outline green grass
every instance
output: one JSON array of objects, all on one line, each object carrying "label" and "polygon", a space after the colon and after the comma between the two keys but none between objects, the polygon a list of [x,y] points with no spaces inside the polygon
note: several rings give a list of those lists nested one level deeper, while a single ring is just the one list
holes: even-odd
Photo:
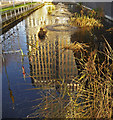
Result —
[{"label": "green grass", "polygon": [[33,3],[28,3],[19,5],[15,5],[15,7],[12,6],[1,9],[0,8],[0,12],[3,12],[9,10],[15,9],[23,6],[30,5],[35,3],[37,2],[31,2]]}]

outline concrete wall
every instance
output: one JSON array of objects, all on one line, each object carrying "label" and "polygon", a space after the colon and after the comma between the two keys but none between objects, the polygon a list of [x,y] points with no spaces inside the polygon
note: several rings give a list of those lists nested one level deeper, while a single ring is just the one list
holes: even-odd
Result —
[{"label": "concrete wall", "polygon": [[113,2],[83,2],[83,5],[88,7],[91,8],[95,9],[100,8],[102,8],[105,14],[106,15],[113,18]]}]

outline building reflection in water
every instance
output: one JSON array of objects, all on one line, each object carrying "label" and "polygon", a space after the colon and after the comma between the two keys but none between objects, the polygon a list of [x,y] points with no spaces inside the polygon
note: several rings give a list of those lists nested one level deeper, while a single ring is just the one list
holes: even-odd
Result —
[{"label": "building reflection in water", "polygon": [[[44,27],[49,24],[50,25],[55,24],[55,20],[54,17],[50,16],[47,15],[47,12],[45,12],[46,6],[36,12],[26,20],[26,31],[28,35],[27,36],[27,42],[29,54],[30,71],[30,75],[32,80],[32,83],[36,86],[41,85],[46,86],[48,83],[55,83],[56,80],[59,79],[71,80],[76,74],[76,68],[74,55],[72,51],[70,50],[62,51],[62,47],[66,45],[66,44],[70,44],[70,37],[72,33],[70,32],[61,32],[63,31],[58,32],[54,31],[50,31],[48,30],[46,39],[41,41],[38,37],[38,33],[40,29],[40,27]],[[42,16],[43,14],[43,18]],[[54,84],[50,84],[52,85]]]}]

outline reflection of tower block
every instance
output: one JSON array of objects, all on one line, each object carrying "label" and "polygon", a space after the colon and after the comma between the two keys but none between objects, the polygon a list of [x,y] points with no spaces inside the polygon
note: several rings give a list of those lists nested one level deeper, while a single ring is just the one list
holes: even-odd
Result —
[{"label": "reflection of tower block", "polygon": [[[30,59],[30,72],[32,77],[33,83],[34,84],[37,86],[46,86],[47,89],[47,86],[52,87],[56,84],[56,80],[61,79],[69,80],[73,77],[71,76],[75,76],[75,72],[76,70],[75,66],[75,62],[73,54],[73,52],[68,50],[62,53],[61,46],[63,46],[63,45],[65,41],[60,41],[59,37],[57,36],[56,35],[56,39],[52,41],[44,41],[40,42],[40,46],[39,44],[35,50],[34,47],[29,47],[31,52],[32,62]],[[29,43],[35,45],[36,45],[36,41],[32,39],[31,38],[31,42],[29,39]]]}]

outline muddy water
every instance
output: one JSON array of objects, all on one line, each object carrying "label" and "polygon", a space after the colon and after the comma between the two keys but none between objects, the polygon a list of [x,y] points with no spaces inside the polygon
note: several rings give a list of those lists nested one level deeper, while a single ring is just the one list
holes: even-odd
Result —
[{"label": "muddy water", "polygon": [[[56,6],[57,10],[52,13],[52,15],[48,15],[47,10],[48,5],[45,5],[44,7],[36,11],[12,28],[2,35],[1,36],[2,43],[3,49],[3,63],[2,82],[3,90],[2,94],[3,104],[3,118],[16,118],[29,117],[34,115],[30,113],[37,113],[33,116],[38,117],[64,117],[62,113],[67,111],[63,109],[69,101],[69,97],[61,97],[65,95],[62,91],[62,89],[66,90],[64,83],[66,81],[70,82],[77,74],[77,69],[74,54],[72,50],[63,50],[62,48],[67,45],[76,41],[88,43],[94,47],[92,43],[97,43],[96,39],[89,37],[90,33],[86,30],[71,26],[69,26],[68,21],[71,14],[68,10],[72,11],[75,6],[71,5],[65,5],[67,6],[62,5]],[[47,30],[47,35],[44,40],[40,40],[38,36],[38,32],[40,31],[40,26]],[[98,44],[97,47],[101,47]],[[61,88],[58,86],[63,86]]]}]

